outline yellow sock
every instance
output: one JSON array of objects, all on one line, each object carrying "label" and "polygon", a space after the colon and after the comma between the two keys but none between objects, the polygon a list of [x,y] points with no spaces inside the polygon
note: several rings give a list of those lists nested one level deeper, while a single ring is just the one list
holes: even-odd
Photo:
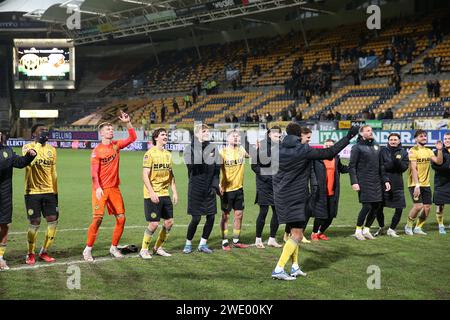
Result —
[{"label": "yellow sock", "polygon": [[141,250],[148,250],[149,247],[152,239],[153,233],[150,229],[146,228],[143,239],[142,246]]},{"label": "yellow sock", "polygon": [[440,226],[444,225],[444,220],[443,213],[436,213],[436,219],[439,225]]},{"label": "yellow sock", "polygon": [[426,217],[419,217],[419,218],[416,224],[416,228],[422,228],[425,223],[426,219]]},{"label": "yellow sock", "polygon": [[3,257],[6,250],[6,244],[0,244],[0,258],[1,258]]},{"label": "yellow sock", "polygon": [[297,246],[291,257],[292,264],[294,264],[298,265],[298,257],[299,251],[299,247],[297,244]]},{"label": "yellow sock", "polygon": [[287,242],[285,244],[281,255],[277,264],[277,267],[284,268],[287,262],[291,257],[298,247],[298,243],[291,238],[289,238]]},{"label": "yellow sock", "polygon": [[407,219],[407,226],[408,228],[412,228],[415,221],[415,219],[413,219],[408,216]]},{"label": "yellow sock", "polygon": [[239,241],[240,234],[241,230],[235,229],[233,229],[233,241],[236,242],[234,241]]},{"label": "yellow sock", "polygon": [[228,229],[224,229],[226,230],[222,230],[222,233],[223,239],[227,239],[228,237]]},{"label": "yellow sock", "polygon": [[56,236],[57,221],[52,221],[54,222],[49,222],[47,226],[47,231],[43,246],[43,251],[47,251],[49,247],[53,244],[55,236]]},{"label": "yellow sock", "polygon": [[356,226],[356,230],[361,230],[364,228],[361,226]]},{"label": "yellow sock", "polygon": [[158,236],[155,246],[157,249],[161,247],[166,240],[167,240],[168,236],[170,230],[168,230],[163,226]]},{"label": "yellow sock", "polygon": [[37,234],[39,227],[38,225],[31,225],[30,223],[28,230],[27,236],[28,242],[28,253],[34,253],[35,251]]}]

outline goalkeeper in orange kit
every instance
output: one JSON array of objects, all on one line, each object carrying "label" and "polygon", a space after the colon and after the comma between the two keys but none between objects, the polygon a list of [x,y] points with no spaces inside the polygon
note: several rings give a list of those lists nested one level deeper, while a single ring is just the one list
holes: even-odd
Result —
[{"label": "goalkeeper in orange kit", "polygon": [[110,254],[117,259],[123,257],[117,246],[123,233],[125,222],[125,212],[123,200],[119,187],[120,182],[119,175],[119,166],[120,150],[126,147],[136,140],[136,133],[131,124],[129,115],[121,111],[121,116],[118,118],[127,126],[129,137],[124,140],[113,140],[114,130],[111,123],[103,123],[99,125],[99,133],[101,137],[101,143],[93,150],[91,158],[91,173],[93,186],[92,193],[93,220],[88,230],[86,247],[83,252],[84,261],[93,261],[92,252],[92,248],[95,242],[99,228],[102,222],[105,207],[107,207],[109,215],[115,215],[116,225],[113,234]]}]

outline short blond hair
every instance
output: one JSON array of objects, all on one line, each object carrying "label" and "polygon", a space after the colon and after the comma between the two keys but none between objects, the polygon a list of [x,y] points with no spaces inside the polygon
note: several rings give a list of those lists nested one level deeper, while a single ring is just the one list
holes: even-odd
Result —
[{"label": "short blond hair", "polygon": [[194,126],[194,135],[197,135],[200,131],[205,130],[211,128],[208,125],[204,124],[198,124]]}]

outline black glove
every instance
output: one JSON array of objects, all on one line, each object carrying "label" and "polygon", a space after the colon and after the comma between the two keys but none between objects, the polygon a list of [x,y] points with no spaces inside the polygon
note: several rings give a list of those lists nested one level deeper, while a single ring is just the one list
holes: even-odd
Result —
[{"label": "black glove", "polygon": [[349,130],[347,134],[347,136],[350,140],[351,139],[357,135],[358,135],[360,127],[358,126],[352,126]]},{"label": "black glove", "polygon": [[38,142],[42,145],[43,145],[48,141],[49,133],[50,132],[44,131],[42,133],[41,131],[40,137],[39,135]]}]

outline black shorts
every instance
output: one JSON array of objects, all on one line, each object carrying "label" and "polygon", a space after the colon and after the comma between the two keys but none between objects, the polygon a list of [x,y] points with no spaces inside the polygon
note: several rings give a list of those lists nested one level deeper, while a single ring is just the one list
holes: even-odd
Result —
[{"label": "black shorts", "polygon": [[286,224],[285,231],[287,232],[289,229],[289,233],[292,228],[294,228],[305,229],[306,225],[306,221],[299,221],[295,222],[291,222]]},{"label": "black shorts", "polygon": [[230,212],[232,210],[243,210],[244,208],[244,193],[242,188],[234,191],[226,192],[225,192],[221,198],[221,207],[222,211],[226,212]]},{"label": "black shorts", "polygon": [[413,203],[422,203],[427,205],[431,205],[432,203],[432,192],[430,187],[420,187],[420,195],[418,200],[414,200],[414,187],[409,187],[409,190]]},{"label": "black shorts", "polygon": [[48,193],[44,194],[35,194],[25,195],[25,203],[28,219],[36,219],[41,217],[41,213],[45,217],[54,216],[58,216],[59,212],[58,207],[58,203],[56,194],[52,193]]},{"label": "black shorts", "polygon": [[144,199],[144,205],[145,217],[147,222],[159,222],[161,218],[166,220],[173,218],[173,205],[170,196],[160,196],[159,199],[159,203],[156,204],[151,201],[151,199]]}]

